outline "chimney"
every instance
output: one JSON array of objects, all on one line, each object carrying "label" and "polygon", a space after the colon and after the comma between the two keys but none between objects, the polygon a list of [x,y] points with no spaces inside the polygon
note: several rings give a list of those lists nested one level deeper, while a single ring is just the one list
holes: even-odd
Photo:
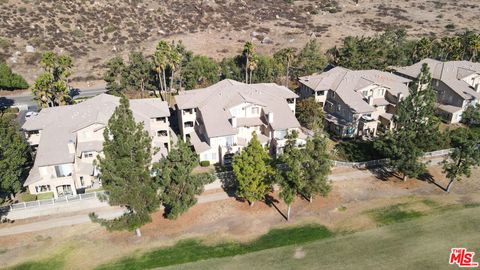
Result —
[{"label": "chimney", "polygon": [[68,149],[70,154],[74,154],[75,152],[75,144],[71,139],[68,143]]},{"label": "chimney", "polygon": [[480,92],[480,83],[478,83],[477,85],[476,83],[475,90],[476,92]]},{"label": "chimney", "polygon": [[274,117],[273,112],[269,112],[268,115],[268,123],[272,124],[274,120]]},{"label": "chimney", "polygon": [[234,115],[231,119],[231,123],[233,128],[236,128],[237,126],[237,119]]},{"label": "chimney", "polygon": [[398,93],[397,96],[397,102],[401,102],[399,101],[403,100],[403,94],[402,93]]}]

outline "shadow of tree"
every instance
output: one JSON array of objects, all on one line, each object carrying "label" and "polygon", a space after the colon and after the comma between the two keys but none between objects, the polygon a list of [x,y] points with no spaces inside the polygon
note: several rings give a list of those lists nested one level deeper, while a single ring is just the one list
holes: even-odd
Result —
[{"label": "shadow of tree", "polygon": [[280,202],[268,193],[265,197],[265,203],[270,207],[271,207],[275,208],[280,215],[286,220],[287,220],[287,216],[280,210],[276,204]]},{"label": "shadow of tree", "polygon": [[428,183],[434,184],[436,186],[444,191],[447,191],[446,188],[445,188],[435,181],[434,177],[429,173],[424,173],[418,177],[419,180],[424,181]]}]

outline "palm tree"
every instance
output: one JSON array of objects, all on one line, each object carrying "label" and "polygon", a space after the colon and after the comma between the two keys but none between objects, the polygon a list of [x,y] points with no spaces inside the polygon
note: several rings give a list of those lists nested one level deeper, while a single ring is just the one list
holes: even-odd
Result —
[{"label": "palm tree", "polygon": [[286,74],[285,82],[285,86],[288,87],[289,75],[290,67],[295,57],[296,52],[296,48],[286,48],[277,52],[274,56],[276,58],[282,63],[285,64]]},{"label": "palm tree", "polygon": [[249,76],[249,83],[252,84],[253,71],[258,68],[258,58],[256,54],[253,54],[250,60],[249,59],[249,64],[248,68],[250,73]]},{"label": "palm tree", "polygon": [[249,81],[249,78],[248,73],[250,65],[250,63],[249,63],[254,53],[254,46],[252,42],[249,41],[245,43],[244,48],[242,53],[245,59],[245,81],[248,85]]},{"label": "palm tree", "polygon": [[169,64],[169,56],[171,52],[171,49],[170,44],[164,41],[160,41],[157,46],[155,52],[153,56],[153,60],[158,77],[160,91],[163,92],[167,90],[166,77],[166,68]]},{"label": "palm tree", "polygon": [[172,91],[173,87],[174,76],[175,72],[179,67],[181,64],[182,60],[182,56],[180,52],[178,51],[174,45],[174,43],[172,43],[172,48],[169,59],[169,64],[171,72],[170,85],[169,90]]}]

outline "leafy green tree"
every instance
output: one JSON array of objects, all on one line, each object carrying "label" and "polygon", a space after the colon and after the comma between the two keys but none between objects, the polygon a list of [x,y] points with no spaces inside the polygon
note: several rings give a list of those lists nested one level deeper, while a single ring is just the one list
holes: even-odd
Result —
[{"label": "leafy green tree", "polygon": [[124,75],[126,67],[124,62],[121,57],[114,57],[106,63],[106,70],[103,77],[106,83],[107,93],[114,95],[119,96],[126,90],[126,83]]},{"label": "leafy green tree", "polygon": [[0,89],[7,90],[23,89],[27,89],[29,86],[28,84],[23,77],[18,74],[12,72],[12,71],[9,66],[5,63],[4,62],[0,62]]},{"label": "leafy green tree", "polygon": [[458,128],[460,129],[453,130],[451,134],[451,143],[454,149],[449,156],[450,157],[443,162],[443,171],[450,180],[445,191],[449,193],[455,180],[460,180],[464,176],[470,177],[472,167],[479,166],[480,164],[480,150],[479,146],[480,142],[480,136],[469,129],[463,128]]},{"label": "leafy green tree", "polygon": [[71,74],[71,70],[73,66],[72,59],[66,55],[59,55],[53,52],[44,52],[40,61],[40,65],[44,68],[45,72],[38,77],[33,87],[32,91],[35,98],[41,107],[52,107],[68,104],[72,101],[69,92],[68,79]]},{"label": "leafy green tree", "polygon": [[242,76],[243,70],[243,61],[244,61],[242,56],[234,56],[236,57],[224,58],[220,63],[220,68],[222,76],[220,77],[223,79],[230,79],[238,81],[242,81],[246,79],[245,78],[243,74]]},{"label": "leafy green tree", "polygon": [[462,115],[462,123],[470,127],[476,127],[480,126],[480,106],[470,106],[466,108]]},{"label": "leafy green tree", "polygon": [[159,206],[160,202],[155,183],[150,171],[152,152],[151,139],[148,134],[144,129],[143,123],[135,123],[132,112],[129,107],[129,100],[124,96],[120,99],[120,104],[115,110],[104,131],[104,137],[105,141],[103,147],[104,157],[99,157],[98,164],[104,189],[109,193],[109,201],[110,205],[118,205],[123,206],[128,210],[125,214],[113,220],[108,220],[100,219],[92,212],[90,216],[93,222],[97,222],[104,226],[109,230],[136,230],[137,236],[141,236],[140,229],[141,226],[151,221],[150,213],[154,212]]},{"label": "leafy green tree", "polygon": [[387,132],[385,136],[380,140],[376,142],[375,147],[384,153],[386,157],[390,158],[391,167],[404,175],[404,181],[409,177],[416,177],[425,172],[426,166],[419,159],[423,156],[424,152],[434,148],[439,143],[437,139],[441,138],[438,127],[440,123],[434,114],[435,110],[435,94],[431,86],[431,76],[427,65],[423,65],[420,75],[411,87],[409,96],[400,102],[394,121],[396,129],[392,132]]},{"label": "leafy green tree", "polygon": [[206,87],[218,82],[219,78],[219,67],[215,61],[205,56],[200,56],[196,55],[186,64],[181,73],[183,78],[186,89],[193,89],[197,88]]},{"label": "leafy green tree", "polygon": [[297,55],[293,65],[294,67],[292,74],[296,77],[304,76],[306,75],[310,75],[314,73],[318,73],[323,71],[327,63],[327,60],[324,53],[322,52],[320,44],[315,40],[310,40],[305,46]]},{"label": "leafy green tree", "polygon": [[271,159],[266,149],[264,149],[258,140],[256,133],[253,133],[253,136],[247,147],[242,150],[241,153],[235,156],[232,165],[234,174],[237,184],[237,189],[236,193],[238,197],[242,198],[248,201],[251,207],[255,201],[262,200],[269,191],[271,187],[271,182],[274,171]]},{"label": "leafy green tree", "polygon": [[[24,136],[20,133],[19,128],[14,119],[0,115],[0,194],[11,195],[12,197],[21,190],[25,174],[27,171],[30,158],[30,151],[28,143],[25,140]],[[2,200],[5,198],[0,198]]]},{"label": "leafy green tree", "polygon": [[197,200],[195,197],[203,192],[204,185],[210,183],[214,180],[212,174],[193,174],[192,171],[199,163],[198,155],[192,151],[191,146],[187,143],[179,140],[176,147],[172,149],[166,158],[155,164],[156,178],[156,182],[160,189],[160,196],[166,211],[166,217],[170,219],[175,219],[180,215],[185,212],[191,207],[196,204]]},{"label": "leafy green tree", "polygon": [[316,132],[313,137],[308,139],[304,150],[302,151],[305,159],[303,166],[305,182],[300,190],[300,192],[312,202],[314,197],[318,195],[326,197],[332,188],[328,182],[328,176],[330,173],[332,164],[329,158],[329,154],[327,146],[327,140],[325,136],[318,132]]},{"label": "leafy green tree", "polygon": [[140,52],[131,52],[129,56],[129,62],[124,70],[123,77],[125,81],[128,90],[132,91],[136,91],[140,90],[141,96],[144,97],[144,92],[147,90],[154,90],[155,86],[153,85],[153,81],[155,76],[153,73],[154,68],[152,62],[147,58]]},{"label": "leafy green tree", "polygon": [[309,98],[298,101],[296,112],[297,118],[301,124],[303,126],[311,130],[317,131],[322,129],[323,127],[324,116],[323,109],[320,103],[316,102],[314,98]]}]

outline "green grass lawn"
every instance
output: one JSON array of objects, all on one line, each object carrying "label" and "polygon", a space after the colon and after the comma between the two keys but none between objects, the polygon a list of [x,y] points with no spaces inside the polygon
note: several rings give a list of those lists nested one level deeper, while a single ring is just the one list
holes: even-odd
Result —
[{"label": "green grass lawn", "polygon": [[[309,243],[276,248],[234,257],[214,259],[168,267],[163,269],[258,269],[266,270],[271,269],[403,269],[455,269],[457,268],[448,264],[449,255],[451,247],[466,247],[480,255],[480,207],[473,206],[453,211],[441,211],[429,216],[414,215],[404,219],[405,215],[396,210],[387,213],[384,219],[379,220],[389,223],[399,220],[409,220],[386,226],[380,226],[371,230],[325,239]],[[304,255],[295,258],[295,253]],[[480,257],[476,256],[478,262]]]},{"label": "green grass lawn", "polygon": [[169,248],[165,248],[143,254],[139,256],[126,258],[116,262],[103,266],[97,269],[146,269],[164,266],[173,265],[202,260],[213,258],[225,257],[243,254],[289,245],[302,244],[317,240],[331,237],[334,234],[321,225],[306,225],[306,226],[282,229],[275,229],[254,241],[249,243],[244,244],[232,241],[212,246],[202,244],[199,240],[189,240],[181,241],[174,246]]}]

